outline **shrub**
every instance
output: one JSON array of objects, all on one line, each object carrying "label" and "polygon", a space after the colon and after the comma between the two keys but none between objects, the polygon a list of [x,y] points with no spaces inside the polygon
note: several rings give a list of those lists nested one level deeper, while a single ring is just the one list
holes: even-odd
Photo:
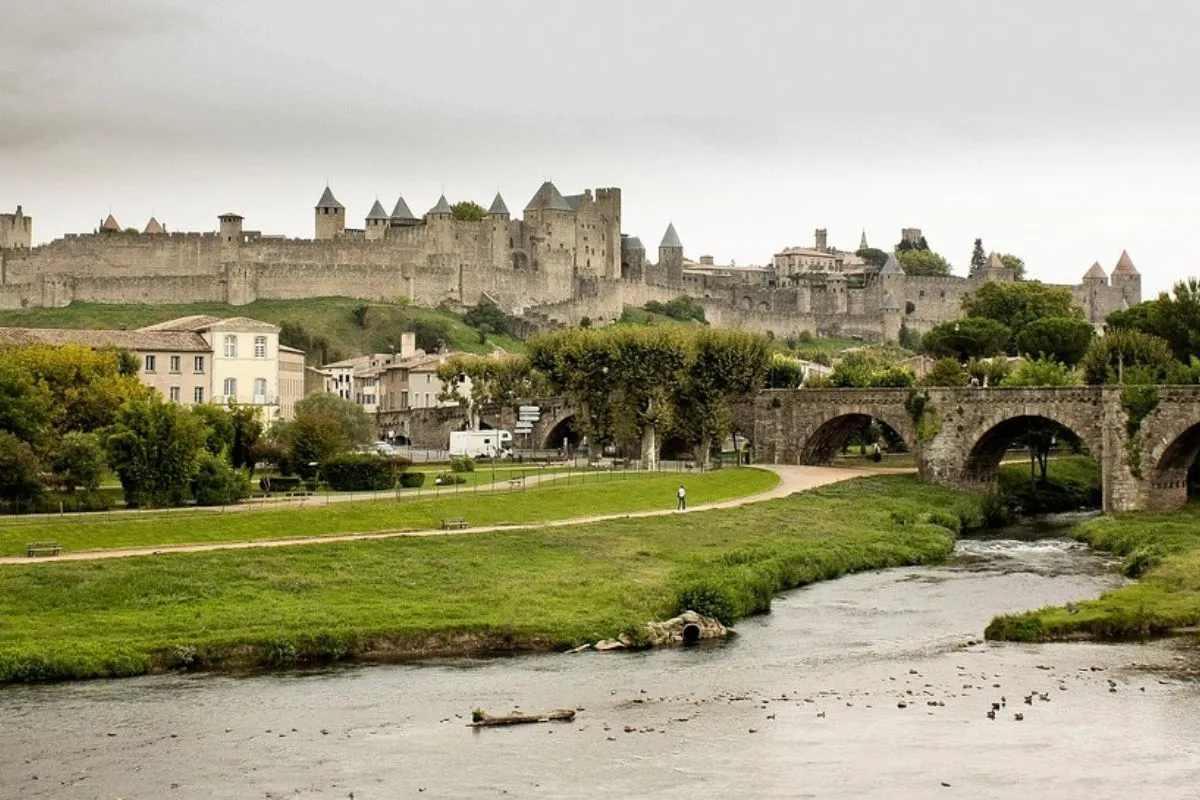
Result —
[{"label": "shrub", "polygon": [[464,484],[467,480],[465,476],[451,472],[443,472],[436,477],[435,484],[440,485],[445,485]]},{"label": "shrub", "polygon": [[404,488],[418,488],[424,485],[426,474],[422,472],[405,472],[400,474],[399,479],[400,486]]},{"label": "shrub", "polygon": [[962,524],[962,520],[958,514],[948,511],[937,509],[928,513],[927,517],[927,521],[932,524],[942,527],[953,532],[956,536],[961,532]]},{"label": "shrub", "polygon": [[193,496],[197,505],[202,506],[226,505],[235,503],[249,495],[246,477],[240,470],[234,470],[221,456],[215,456],[205,452],[198,459],[197,470],[192,482]]},{"label": "shrub", "polygon": [[737,609],[737,601],[732,590],[726,584],[699,580],[680,588],[676,595],[675,608],[675,615],[691,610],[701,615],[715,618],[727,625],[732,625],[739,617]]},{"label": "shrub", "polygon": [[1013,515],[1005,497],[1000,492],[992,491],[982,497],[980,508],[983,525],[988,528],[995,528],[1002,527],[1012,522]]},{"label": "shrub", "polygon": [[395,483],[395,477],[392,469],[381,459],[371,454],[353,453],[333,456],[327,459],[322,467],[322,478],[335,491],[369,491],[391,489]]},{"label": "shrub", "polygon": [[276,476],[274,477],[265,477],[259,480],[259,486],[261,490],[268,493],[275,492],[286,492],[295,491],[299,488],[301,481],[300,477],[290,476]]},{"label": "shrub", "polygon": [[475,464],[473,460],[470,456],[453,457],[450,462],[451,470],[456,473],[463,472],[475,472]]}]

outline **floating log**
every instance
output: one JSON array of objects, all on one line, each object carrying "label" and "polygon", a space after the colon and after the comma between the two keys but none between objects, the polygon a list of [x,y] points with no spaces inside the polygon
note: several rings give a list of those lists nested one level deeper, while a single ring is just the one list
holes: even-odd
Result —
[{"label": "floating log", "polygon": [[558,709],[540,714],[525,714],[517,713],[496,716],[477,710],[472,715],[473,720],[467,727],[483,727],[552,722],[557,721],[569,722],[574,720],[576,713],[575,709]]}]

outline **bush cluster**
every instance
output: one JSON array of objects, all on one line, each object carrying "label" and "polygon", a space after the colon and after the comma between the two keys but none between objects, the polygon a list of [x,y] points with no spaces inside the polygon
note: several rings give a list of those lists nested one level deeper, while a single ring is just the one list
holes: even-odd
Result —
[{"label": "bush cluster", "polygon": [[329,457],[322,466],[322,478],[334,491],[370,491],[392,489],[396,481],[396,470],[386,461],[374,455],[362,453],[349,453]]}]

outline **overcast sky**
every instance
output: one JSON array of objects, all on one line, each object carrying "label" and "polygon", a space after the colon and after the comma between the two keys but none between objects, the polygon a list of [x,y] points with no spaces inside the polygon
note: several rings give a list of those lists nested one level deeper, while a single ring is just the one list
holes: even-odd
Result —
[{"label": "overcast sky", "polygon": [[606,185],[623,188],[623,228],[654,248],[673,220],[690,258],[709,252],[720,262],[764,263],[783,246],[811,243],[814,227],[828,227],[831,245],[853,249],[864,228],[871,245],[890,250],[902,227],[916,227],[965,275],[973,240],[1024,257],[1034,278],[1074,284],[1094,260],[1109,271],[1125,247],[1142,273],[1147,296],[1200,269],[1200,96],[1194,47],[1200,4],[1191,0],[1134,4],[1109,0],[978,3],[959,0],[843,0],[839,2],[667,0],[434,2],[166,0],[3,0],[0,54],[0,212],[22,203],[39,242],[94,228],[110,210],[123,225],[142,227],[153,213],[172,230],[214,230],[220,212],[240,212],[251,230],[311,237],[313,206],[327,181],[357,227],[377,196],[389,210],[400,192],[419,215],[441,194],[487,204],[498,188],[515,214],[548,177],[566,194]]}]

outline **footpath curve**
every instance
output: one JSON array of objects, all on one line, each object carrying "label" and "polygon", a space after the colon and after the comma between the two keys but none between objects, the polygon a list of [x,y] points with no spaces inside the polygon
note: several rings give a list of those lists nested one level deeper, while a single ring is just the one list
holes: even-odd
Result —
[{"label": "footpath curve", "polygon": [[146,556],[174,553],[189,553],[271,547],[281,547],[413,537],[468,535],[491,532],[551,527],[562,527],[618,519],[629,519],[691,513],[734,507],[776,499],[845,480],[876,475],[913,473],[912,469],[821,467],[783,465],[756,465],[756,467],[776,473],[781,479],[774,488],[761,493],[690,507],[684,511],[669,508],[574,517],[557,520],[472,527],[460,530],[425,529],[411,530],[392,530],[347,534],[337,534],[250,541],[238,541],[81,551],[34,559],[17,556],[0,557],[0,565],[24,565]]}]

